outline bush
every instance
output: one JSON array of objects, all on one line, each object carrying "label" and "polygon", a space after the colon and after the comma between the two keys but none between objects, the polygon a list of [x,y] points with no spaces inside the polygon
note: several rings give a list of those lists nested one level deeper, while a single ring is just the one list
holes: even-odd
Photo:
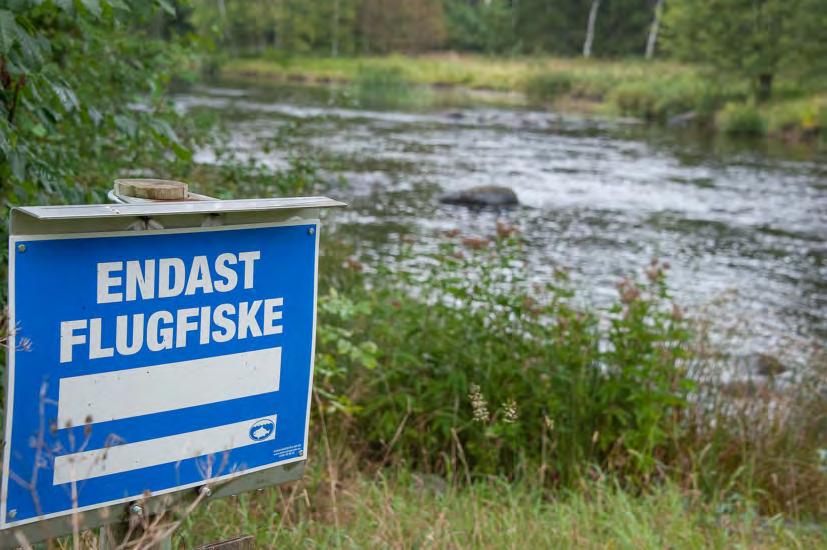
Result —
[{"label": "bush", "polygon": [[799,137],[811,137],[823,133],[827,126],[827,97],[820,97],[816,96],[808,99],[783,102],[770,107],[768,114],[768,129],[770,133],[791,133]]},{"label": "bush", "polygon": [[371,291],[364,291],[366,282],[350,286],[347,299],[339,294],[328,295],[320,324],[320,388],[330,400],[330,408],[350,411],[357,426],[352,435],[366,455],[383,463],[389,460],[448,476],[498,474],[514,478],[539,470],[546,484],[571,484],[591,465],[642,481],[653,473],[657,461],[668,455],[670,442],[690,385],[682,366],[690,333],[670,302],[659,265],[652,265],[647,283],[622,282],[618,302],[606,312],[577,308],[564,281],[536,290],[523,279],[519,244],[511,237],[492,240],[468,240],[465,245],[481,250],[462,250],[455,241],[447,242],[423,271],[401,276],[397,270],[370,281]]},{"label": "bush", "polygon": [[723,92],[707,85],[701,80],[693,76],[680,78],[625,81],[613,89],[609,99],[620,113],[635,116],[649,120],[664,120],[672,116],[692,111],[702,116],[712,114],[723,102]]},{"label": "bush", "polygon": [[572,80],[570,75],[560,72],[547,72],[532,75],[523,82],[522,87],[524,92],[529,100],[535,102],[542,102],[551,101],[561,96],[570,92],[572,88]]},{"label": "bush", "polygon": [[717,127],[726,133],[731,135],[752,136],[762,136],[767,134],[767,121],[755,106],[750,104],[746,104],[728,103],[716,116],[716,123]]}]

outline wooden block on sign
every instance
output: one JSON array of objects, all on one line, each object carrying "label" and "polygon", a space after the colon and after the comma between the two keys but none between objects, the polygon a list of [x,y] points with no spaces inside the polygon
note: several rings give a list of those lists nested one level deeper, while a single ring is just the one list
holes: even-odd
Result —
[{"label": "wooden block on sign", "polygon": [[211,543],[198,547],[193,550],[254,550],[255,546],[255,540],[252,535],[238,537],[221,542]]},{"label": "wooden block on sign", "polygon": [[186,200],[188,197],[188,185],[185,183],[171,180],[149,179],[116,179],[114,191],[118,195],[145,199],[160,200]]}]

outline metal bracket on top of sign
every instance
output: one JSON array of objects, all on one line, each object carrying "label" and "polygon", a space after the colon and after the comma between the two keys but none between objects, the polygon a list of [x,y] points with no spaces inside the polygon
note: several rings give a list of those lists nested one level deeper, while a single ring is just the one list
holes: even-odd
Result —
[{"label": "metal bracket on top of sign", "polygon": [[[119,203],[94,205],[21,207],[12,209],[10,217],[10,237],[12,242],[21,236],[34,239],[47,239],[68,234],[111,234],[138,230],[141,234],[174,232],[219,226],[246,226],[257,227],[269,224],[289,224],[319,219],[320,209],[347,206],[341,202],[324,197],[307,197],[264,199],[218,200],[192,195],[181,201],[157,201],[129,198],[111,194],[109,198]],[[101,526],[129,521],[131,505],[139,500],[142,514],[154,515],[198,499],[210,500],[297,480],[303,475],[307,457],[302,453],[294,462],[258,469],[212,483],[186,487],[181,490],[157,495],[149,494],[135,500],[97,507],[89,506],[76,513],[45,518],[15,526],[11,510],[5,519],[9,527],[0,531],[0,548],[18,547],[25,541],[31,543]],[[4,504],[8,495],[3,494],[0,498]],[[10,385],[6,370],[6,389]]]}]

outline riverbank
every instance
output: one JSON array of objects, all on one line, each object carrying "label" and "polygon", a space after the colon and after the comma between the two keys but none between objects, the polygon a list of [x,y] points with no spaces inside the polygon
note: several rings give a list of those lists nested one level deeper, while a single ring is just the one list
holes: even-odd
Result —
[{"label": "riverbank", "polygon": [[814,87],[804,88],[794,79],[778,78],[774,100],[758,105],[751,102],[748,84],[735,79],[711,74],[706,68],[663,61],[649,62],[638,60],[611,61],[553,58],[492,58],[470,55],[443,54],[411,57],[397,55],[380,57],[348,58],[305,57],[284,59],[268,56],[228,60],[218,69],[224,78],[276,80],[322,84],[328,83],[353,84],[358,88],[388,86],[393,93],[404,93],[404,86],[422,86],[520,93],[528,104],[564,110],[592,112],[606,115],[629,116],[660,124],[701,127],[735,135],[824,143],[827,126],[827,90]]}]

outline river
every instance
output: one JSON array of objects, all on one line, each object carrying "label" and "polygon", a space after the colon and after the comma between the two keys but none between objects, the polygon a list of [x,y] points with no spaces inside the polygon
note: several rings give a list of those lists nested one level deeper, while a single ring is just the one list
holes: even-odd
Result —
[{"label": "river", "polygon": [[[325,192],[352,205],[329,221],[358,244],[360,256],[374,262],[393,249],[401,236],[414,236],[421,242],[437,241],[442,231],[457,228],[467,235],[491,235],[499,218],[517,226],[529,245],[531,275],[541,281],[559,267],[571,269],[573,285],[596,304],[606,304],[616,295],[615,284],[624,276],[639,273],[654,256],[670,262],[669,284],[681,304],[712,319],[719,333],[727,333],[731,352],[744,357],[767,353],[789,365],[806,363],[827,338],[827,157],[808,148],[761,142],[741,143],[683,130],[656,128],[631,121],[496,105],[470,97],[452,97],[410,110],[360,108],[339,88],[228,83],[193,88],[176,96],[180,108],[217,111],[232,136],[227,147],[243,158],[252,157],[275,167],[286,166],[286,148],[316,155],[331,180],[341,174],[349,185],[332,187]],[[512,186],[523,205],[498,213],[439,204],[439,194],[483,184]],[[215,163],[215,150],[204,148],[196,159]],[[272,193],[267,188],[244,191],[252,196]]]}]

